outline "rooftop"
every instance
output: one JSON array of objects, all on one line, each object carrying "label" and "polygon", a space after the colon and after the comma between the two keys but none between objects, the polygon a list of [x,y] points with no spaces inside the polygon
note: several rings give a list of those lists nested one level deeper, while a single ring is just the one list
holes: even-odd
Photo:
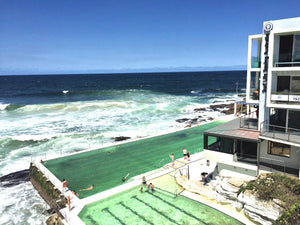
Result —
[{"label": "rooftop", "polygon": [[214,136],[218,136],[232,138],[241,139],[249,141],[257,141],[260,134],[260,132],[255,130],[251,130],[239,128],[240,126],[240,118],[236,118],[236,119],[230,121],[226,123],[221,124],[218,126],[207,130],[203,133]]}]

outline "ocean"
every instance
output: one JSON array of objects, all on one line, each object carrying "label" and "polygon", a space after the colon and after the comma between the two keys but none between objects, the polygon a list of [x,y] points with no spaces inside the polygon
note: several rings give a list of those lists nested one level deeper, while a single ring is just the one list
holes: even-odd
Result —
[{"label": "ocean", "polygon": [[[199,125],[209,117],[216,118],[223,115],[220,111],[209,110],[197,112],[193,109],[200,108],[207,108],[210,104],[227,103],[242,99],[237,95],[245,94],[246,78],[246,71],[219,71],[217,72],[189,72],[165,73],[104,74],[52,75],[0,76],[0,181],[2,176],[28,168],[32,158],[41,157],[52,157],[92,148],[97,148],[113,143],[115,137],[125,136],[134,139],[147,136],[161,134],[182,129],[193,120],[198,119]],[[10,184],[5,181],[0,183],[0,224],[44,224],[48,216],[44,212],[48,207],[28,181],[19,182]]]}]

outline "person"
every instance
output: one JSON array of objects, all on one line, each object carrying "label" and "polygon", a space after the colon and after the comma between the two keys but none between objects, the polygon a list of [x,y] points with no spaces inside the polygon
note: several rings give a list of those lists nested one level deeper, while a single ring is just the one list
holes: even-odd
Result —
[{"label": "person", "polygon": [[184,147],[183,151],[183,155],[185,160],[187,159],[187,151]]},{"label": "person", "polygon": [[123,176],[122,181],[125,182],[127,177],[128,177],[129,173],[124,177]]},{"label": "person", "polygon": [[207,186],[207,182],[208,184],[213,178],[213,172],[212,172],[208,174],[207,174],[204,179],[204,184],[203,185]]},{"label": "person", "polygon": [[188,150],[187,157],[187,161],[190,161],[190,152]]},{"label": "person", "polygon": [[143,189],[143,186],[146,186],[147,184],[145,176],[143,176],[142,179],[142,186],[140,190],[142,193]]},{"label": "person", "polygon": [[62,192],[66,192],[67,184],[67,183],[66,179],[63,179],[62,182]]},{"label": "person", "polygon": [[174,154],[172,152],[172,154],[168,156],[171,158],[172,166],[174,166]]},{"label": "person", "polygon": [[74,190],[72,190],[72,194],[78,197],[80,195]]},{"label": "person", "polygon": [[71,199],[69,195],[67,198],[67,203],[69,211],[71,211]]},{"label": "person", "polygon": [[209,174],[207,172],[203,172],[201,173],[202,181],[205,182],[205,177]]},{"label": "person", "polygon": [[206,162],[206,166],[209,167],[210,167],[210,161],[208,159]]},{"label": "person", "polygon": [[92,190],[95,186],[96,185],[93,185],[89,187],[84,189],[80,189],[80,191]]},{"label": "person", "polygon": [[148,189],[149,187],[152,192],[154,191],[154,186],[151,182],[148,186]]}]

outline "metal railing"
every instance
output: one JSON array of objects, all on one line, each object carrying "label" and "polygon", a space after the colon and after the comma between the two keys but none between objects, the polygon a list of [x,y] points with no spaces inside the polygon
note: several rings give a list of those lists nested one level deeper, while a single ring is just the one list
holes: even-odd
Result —
[{"label": "metal railing", "polygon": [[272,103],[283,104],[288,104],[286,103],[293,104],[300,104],[300,93],[294,91],[289,90],[280,92],[272,91],[271,96],[271,101]]},{"label": "metal railing", "polygon": [[260,124],[260,131],[261,131],[260,135],[263,136],[276,139],[293,142],[300,143],[300,129],[291,128],[287,127],[269,124],[269,123],[268,119]]},{"label": "metal railing", "polygon": [[161,193],[165,193],[172,196],[174,198],[176,198],[178,195],[178,191],[176,188],[174,192],[169,191],[165,189],[157,187],[155,187],[154,190],[157,190]]},{"label": "metal railing", "polygon": [[242,162],[246,162],[247,163],[256,165],[257,163],[257,155],[254,155],[242,153],[237,152],[235,153],[234,154],[234,161]]},{"label": "metal railing", "polygon": [[276,60],[274,60],[274,66],[277,67],[291,67],[300,66],[300,62],[280,62]]},{"label": "metal railing", "polygon": [[251,112],[252,113],[245,115],[241,115],[243,116],[239,117],[240,121],[239,119],[239,128],[255,130],[258,130],[258,119],[256,113],[256,111],[255,111]]},{"label": "metal railing", "polygon": [[260,169],[263,170],[271,172],[281,172],[286,173],[286,165],[284,160],[282,160],[274,159],[265,157],[260,157]]}]

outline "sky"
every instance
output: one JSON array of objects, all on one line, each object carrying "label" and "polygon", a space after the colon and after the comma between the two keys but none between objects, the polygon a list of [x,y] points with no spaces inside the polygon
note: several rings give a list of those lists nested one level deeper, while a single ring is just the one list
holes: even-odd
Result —
[{"label": "sky", "polygon": [[246,69],[247,59],[248,35],[261,34],[263,21],[300,17],[300,0],[294,0],[193,0],[49,0],[0,0],[0,75],[84,73],[131,72],[188,71],[223,70]]}]

